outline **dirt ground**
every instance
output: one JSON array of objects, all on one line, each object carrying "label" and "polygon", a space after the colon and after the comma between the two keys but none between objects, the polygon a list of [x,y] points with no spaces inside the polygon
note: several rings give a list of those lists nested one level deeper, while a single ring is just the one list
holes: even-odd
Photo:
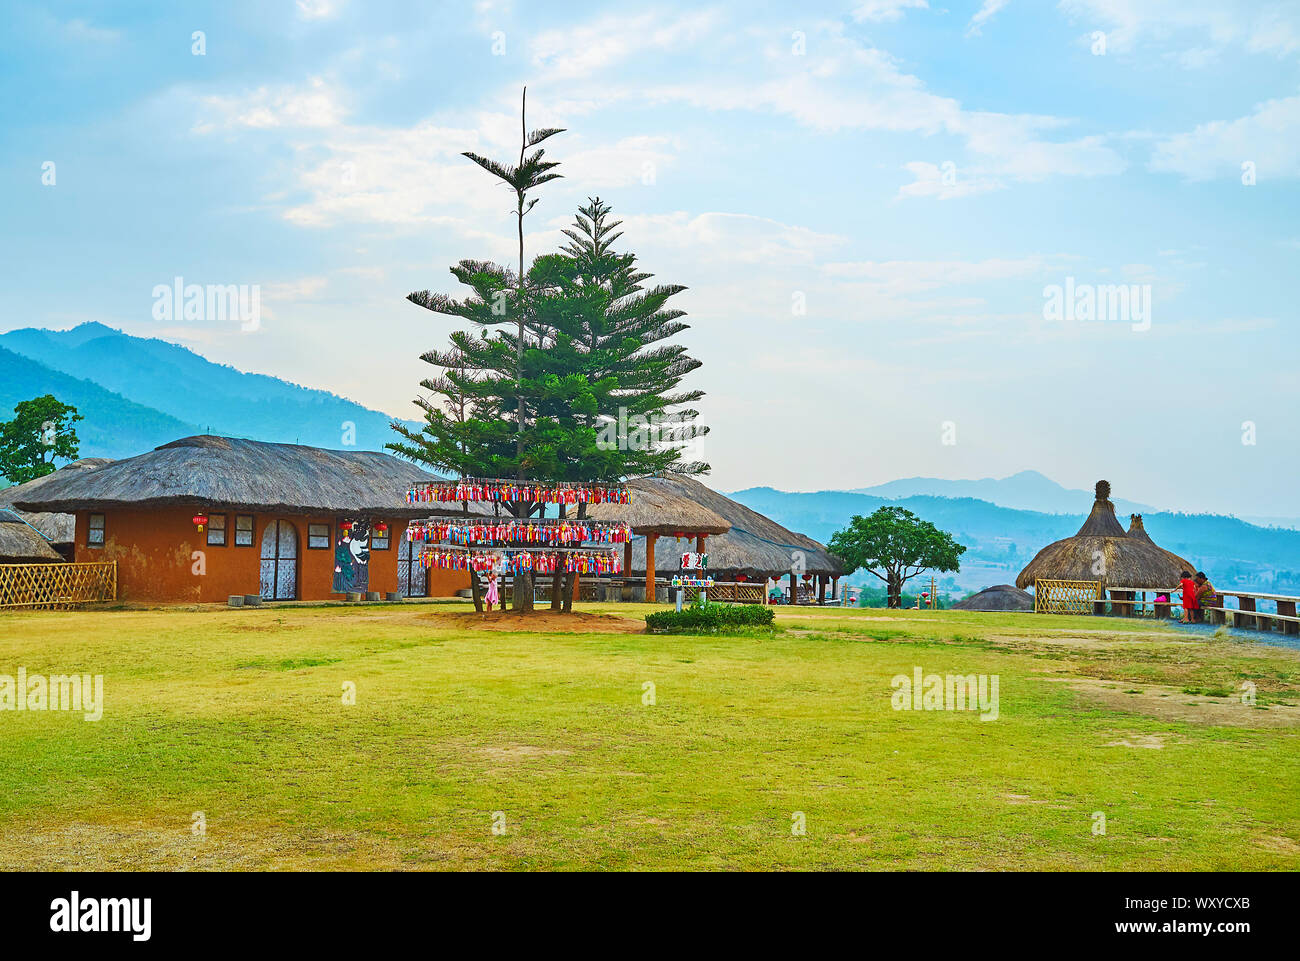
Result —
[{"label": "dirt ground", "polygon": [[491,613],[463,612],[432,613],[424,616],[438,627],[517,632],[554,632],[645,633],[645,622],[615,615],[580,612],[562,613],[539,608],[531,614],[522,614],[511,611],[495,611]]}]

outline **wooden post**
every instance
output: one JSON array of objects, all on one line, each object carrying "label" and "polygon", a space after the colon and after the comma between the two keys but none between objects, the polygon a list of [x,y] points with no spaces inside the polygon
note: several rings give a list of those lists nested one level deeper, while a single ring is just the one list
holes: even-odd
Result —
[{"label": "wooden post", "polygon": [[1239,621],[1235,626],[1245,627],[1254,629],[1258,627],[1258,619],[1252,615],[1256,610],[1256,605],[1255,598],[1239,595],[1239,610],[1244,613],[1240,616]]},{"label": "wooden post", "polygon": [[705,549],[705,542],[707,535],[697,535],[695,542],[695,551],[698,553],[704,553]]},{"label": "wooden post", "polygon": [[655,588],[655,577],[656,573],[655,558],[655,545],[659,535],[652,533],[646,533],[646,602],[654,604],[656,599]]},{"label": "wooden post", "polygon": [[825,604],[825,592],[827,577],[823,574],[817,574],[818,592],[818,598],[817,602],[819,606]]},{"label": "wooden post", "polygon": [[841,599],[838,588],[838,576],[832,576],[831,581],[831,596],[832,600]]},{"label": "wooden post", "polygon": [[791,594],[791,605],[795,605],[797,603],[798,591],[798,586],[797,575],[793,570],[790,574]]},{"label": "wooden post", "polygon": [[[1277,612],[1279,616],[1296,617],[1296,602],[1279,600],[1277,603]],[[1300,633],[1300,624],[1293,621],[1280,621],[1280,627],[1284,634],[1295,634]]]}]

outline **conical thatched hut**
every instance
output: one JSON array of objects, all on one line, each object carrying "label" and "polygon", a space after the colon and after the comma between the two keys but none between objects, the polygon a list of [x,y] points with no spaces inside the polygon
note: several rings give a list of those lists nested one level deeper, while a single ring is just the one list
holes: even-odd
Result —
[{"label": "conical thatched hut", "polygon": [[986,588],[969,597],[957,602],[951,608],[955,610],[1006,612],[1019,612],[1034,611],[1035,604],[1033,596],[1027,592],[1009,584],[1003,584]]},{"label": "conical thatched hut", "polygon": [[1142,515],[1138,514],[1130,514],[1130,526],[1127,534],[1130,538],[1134,538],[1149,544],[1168,556],[1178,566],[1179,570],[1186,570],[1195,571],[1195,567],[1191,562],[1180,556],[1164,549],[1155,544],[1150,537],[1144,526]]},{"label": "conical thatched hut", "polygon": [[1148,538],[1130,537],[1117,520],[1110,497],[1110,484],[1103,479],[1096,484],[1096,499],[1089,515],[1076,535],[1055,542],[1042,549],[1021,572],[1016,581],[1018,588],[1029,588],[1039,579],[1078,581],[1100,581],[1105,589],[1127,589],[1168,587],[1176,584],[1186,562],[1155,546]]}]

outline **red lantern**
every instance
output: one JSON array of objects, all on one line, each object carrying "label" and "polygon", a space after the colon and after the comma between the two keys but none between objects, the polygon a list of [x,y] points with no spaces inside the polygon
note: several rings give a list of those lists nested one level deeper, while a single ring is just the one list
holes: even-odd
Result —
[{"label": "red lantern", "polygon": [[347,532],[351,530],[353,526],[352,522],[345,522],[340,523],[340,530]]},{"label": "red lantern", "polygon": [[196,527],[198,532],[203,532],[209,521],[208,515],[200,512],[192,517],[192,521]]},{"label": "red lantern", "polygon": [[388,526],[386,522],[380,521],[376,526],[376,530],[381,533],[387,532]]}]

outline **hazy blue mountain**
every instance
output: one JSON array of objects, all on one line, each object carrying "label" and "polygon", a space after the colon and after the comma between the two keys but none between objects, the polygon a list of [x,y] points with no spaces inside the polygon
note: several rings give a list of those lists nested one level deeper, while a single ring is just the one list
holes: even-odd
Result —
[{"label": "hazy blue mountain", "polygon": [[[962,571],[953,578],[960,587],[973,589],[1013,580],[1026,563],[1045,545],[1077,532],[1086,513],[1059,514],[1009,508],[974,498],[955,498],[921,495],[892,499],[868,494],[840,491],[793,493],[760,486],[727,495],[789,527],[824,543],[855,514],[865,515],[886,504],[900,505],[949,532],[969,548],[962,560]],[[1215,515],[1192,515],[1148,510],[1142,511],[1147,531],[1157,544],[1183,556],[1210,575],[1215,585],[1300,593],[1300,531],[1252,525],[1240,519]],[[872,583],[872,576],[859,574],[854,583]],[[1087,494],[1083,503],[1090,510],[1093,495]],[[1121,512],[1121,523],[1128,525],[1127,512]]]},{"label": "hazy blue mountain", "polygon": [[[96,323],[86,323],[66,332],[27,328],[0,335],[0,346],[29,358],[54,371],[84,379],[187,424],[198,425],[188,433],[204,432],[333,448],[343,447],[343,423],[355,423],[355,447],[375,451],[393,438],[389,414],[369,409],[333,393],[304,387],[270,376],[242,372],[232,367],[214,363],[187,349],[161,340],[135,337]],[[141,451],[123,444],[104,456],[124,456]]]},{"label": "hazy blue mountain", "polygon": [[[953,498],[975,498],[1005,507],[1059,514],[1071,514],[1089,509],[1094,496],[1093,492],[1068,489],[1037,471],[1027,470],[1002,478],[986,478],[975,480],[953,480],[919,477],[900,479],[873,487],[856,489],[852,492],[894,499],[920,495],[928,495]],[[1155,507],[1113,496],[1112,501],[1121,515],[1154,511]]]},{"label": "hazy blue mountain", "polygon": [[197,426],[128,399],[99,385],[50,368],[36,361],[0,347],[0,420],[10,419],[18,402],[49,393],[54,395],[61,401],[75,406],[85,419],[76,424],[82,457],[122,457],[142,452],[177,438],[202,432]]}]

